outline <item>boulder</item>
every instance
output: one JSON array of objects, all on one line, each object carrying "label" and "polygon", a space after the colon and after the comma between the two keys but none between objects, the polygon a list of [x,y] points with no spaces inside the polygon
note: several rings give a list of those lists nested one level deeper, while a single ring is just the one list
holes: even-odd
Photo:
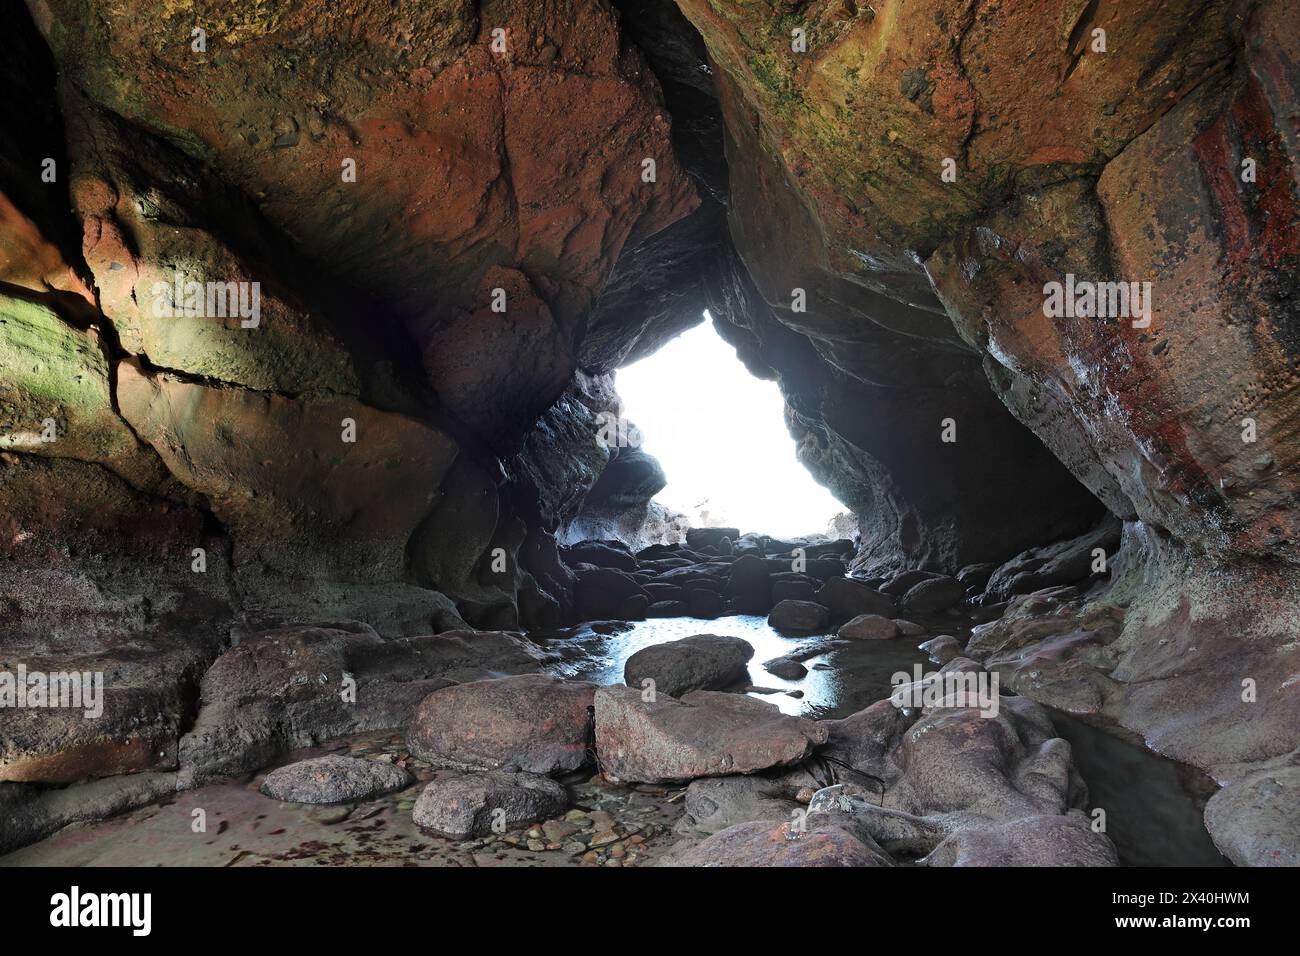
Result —
[{"label": "boulder", "polygon": [[1284,766],[1251,774],[1226,786],[1211,797],[1206,806],[1204,815],[1207,828],[1220,851],[1238,866],[1300,866],[1300,766]]},{"label": "boulder", "polygon": [[918,613],[936,613],[947,609],[961,600],[965,595],[965,586],[955,578],[944,576],[938,576],[920,582],[909,589],[904,595],[901,603],[906,610]]},{"label": "boulder", "polygon": [[793,813],[801,807],[792,797],[792,789],[780,781],[757,775],[698,779],[687,787],[684,803],[685,814],[693,828],[711,834],[740,823],[756,821],[791,821]]},{"label": "boulder", "polygon": [[576,571],[577,582],[574,591],[575,609],[582,620],[596,620],[615,616],[628,597],[645,594],[640,584],[627,572],[612,568],[597,568],[593,567]]},{"label": "boulder", "polygon": [[646,679],[654,680],[655,692],[677,698],[693,690],[720,690],[747,678],[747,662],[753,657],[753,647],[741,638],[702,634],[645,648],[629,656],[624,668],[624,679],[627,686],[640,689]]},{"label": "boulder", "polygon": [[1105,834],[1092,831],[1087,816],[1077,812],[1069,815],[1042,815],[1030,816],[986,828],[972,827],[955,832],[942,841],[922,862],[928,866],[1023,867],[1028,866],[1081,867],[1118,867],[1118,858],[1114,845]]},{"label": "boulder", "polygon": [[412,811],[414,822],[422,828],[455,840],[482,836],[549,818],[563,812],[569,805],[568,792],[563,786],[547,777],[538,774],[502,771],[465,774],[444,770],[421,791]]},{"label": "boulder", "polygon": [[[862,774],[882,783],[892,783],[899,776],[899,770],[888,759],[900,744],[903,735],[915,720],[887,700],[882,700],[845,718],[821,722],[827,733],[826,744],[817,751]],[[848,777],[861,785],[873,785],[875,781],[866,781]]]},{"label": "boulder", "polygon": [[739,529],[733,528],[692,528],[687,531],[686,540],[687,546],[694,549],[709,547],[716,548],[722,540],[735,541],[740,535]]},{"label": "boulder", "polygon": [[687,602],[691,616],[703,618],[715,618],[722,614],[724,607],[723,597],[716,591],[703,588],[692,588],[687,595]]},{"label": "boulder", "polygon": [[877,847],[870,846],[840,827],[831,826],[800,832],[789,822],[774,825],[771,821],[757,821],[733,826],[714,834],[675,859],[677,865],[695,867],[859,867],[890,866],[893,862]]},{"label": "boulder", "polygon": [[690,616],[690,606],[684,601],[657,601],[646,608],[643,615],[647,618],[665,618]]},{"label": "boulder", "polygon": [[771,587],[771,597],[773,602],[778,602],[786,600],[812,601],[817,589],[815,584],[811,581],[805,580],[773,580]]},{"label": "boulder", "polygon": [[643,700],[641,691],[616,684],[596,691],[596,740],[600,766],[611,777],[628,782],[656,783],[752,772],[799,762],[827,738],[825,729],[810,721],[784,715],[773,705],[751,697],[708,691],[694,691],[679,700],[660,694],[652,701]]},{"label": "boulder", "polygon": [[890,597],[862,582],[847,577],[835,577],[828,580],[816,593],[814,600],[829,610],[832,620],[846,620],[862,614],[875,614],[892,618],[896,613],[894,602]]},{"label": "boulder", "polygon": [[957,639],[949,635],[941,635],[919,645],[920,649],[926,652],[931,661],[942,665],[948,663],[961,655],[963,648]]},{"label": "boulder", "polygon": [[649,609],[651,605],[650,598],[643,594],[632,594],[620,604],[616,617],[621,620],[628,621],[642,620],[649,616]]},{"label": "boulder", "polygon": [[828,622],[829,616],[827,609],[822,604],[804,601],[785,600],[774,606],[768,618],[769,625],[779,632],[785,634],[805,634],[822,630]]},{"label": "boulder", "polygon": [[278,768],[267,775],[261,787],[262,793],[277,800],[308,804],[328,804],[363,800],[406,787],[415,779],[405,770],[389,763],[341,755],[329,755],[300,761]]},{"label": "boulder", "polygon": [[581,564],[588,564],[596,567],[616,569],[631,572],[637,570],[637,560],[623,542],[586,540],[560,549],[561,557],[571,568]]},{"label": "boulder", "polygon": [[849,639],[861,639],[886,640],[895,638],[899,636],[900,630],[897,623],[890,618],[872,614],[862,614],[843,624],[837,631],[837,637]]},{"label": "boulder", "polygon": [[913,587],[922,582],[944,576],[937,572],[915,569],[902,572],[888,579],[880,588],[881,592],[894,597],[900,597],[908,592]]},{"label": "boulder", "polygon": [[728,573],[724,590],[726,595],[749,606],[754,606],[766,603],[770,608],[771,594],[771,585],[767,564],[764,559],[753,555],[742,555],[733,562]]},{"label": "boulder", "polygon": [[588,761],[589,715],[596,687],[589,683],[565,681],[545,675],[524,675],[452,685],[428,695],[416,709],[408,728],[407,743],[412,753],[436,766],[465,770],[514,770],[542,774],[578,769]]},{"label": "boulder", "polygon": [[650,598],[652,603],[664,601],[680,601],[686,599],[686,592],[684,588],[674,584],[654,582],[644,585],[644,590]]},{"label": "boulder", "polygon": [[[180,777],[184,785],[196,785],[212,778],[248,772],[270,764],[283,751],[355,733],[406,726],[418,704],[432,692],[456,681],[534,672],[557,658],[515,634],[456,631],[431,636],[385,640],[359,622],[336,622],[316,627],[290,626],[250,636],[221,655],[202,676],[198,718],[179,744]],[[350,677],[355,683],[355,700],[343,699],[343,680]]]}]

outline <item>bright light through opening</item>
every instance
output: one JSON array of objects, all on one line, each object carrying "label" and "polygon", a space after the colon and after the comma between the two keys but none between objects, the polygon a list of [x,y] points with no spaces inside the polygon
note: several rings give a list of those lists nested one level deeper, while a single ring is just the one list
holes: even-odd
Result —
[{"label": "bright light through opening", "polygon": [[624,403],[623,414],[642,432],[644,450],[659,459],[669,481],[655,500],[688,516],[694,526],[726,526],[784,537],[827,532],[831,517],[846,510],[797,460],[794,441],[784,425],[784,401],[775,382],[758,380],[749,374],[731,347],[719,337],[707,317],[705,323],[678,336],[653,355],[618,371],[615,383]]}]

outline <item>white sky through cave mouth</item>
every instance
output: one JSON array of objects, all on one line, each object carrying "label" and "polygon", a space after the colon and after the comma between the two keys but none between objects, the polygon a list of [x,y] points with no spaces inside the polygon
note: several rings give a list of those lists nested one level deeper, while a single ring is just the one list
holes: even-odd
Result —
[{"label": "white sky through cave mouth", "polygon": [[694,525],[722,525],[784,537],[826,532],[831,517],[848,510],[797,461],[794,441],[784,423],[784,401],[775,382],[755,379],[736,356],[734,349],[719,337],[706,313],[706,321],[673,339],[653,355],[617,371],[615,384],[623,402],[623,414],[641,431],[643,450],[659,459],[669,483],[654,499],[688,516]]}]

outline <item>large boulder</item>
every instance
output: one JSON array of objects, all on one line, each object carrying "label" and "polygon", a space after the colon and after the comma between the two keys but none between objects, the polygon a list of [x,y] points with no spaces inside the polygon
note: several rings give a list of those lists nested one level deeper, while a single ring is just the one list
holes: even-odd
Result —
[{"label": "large boulder", "polygon": [[439,772],[421,792],[413,808],[413,819],[418,826],[443,836],[455,839],[484,836],[548,818],[565,811],[569,803],[568,792],[563,786],[545,776],[516,772],[492,772],[463,774],[452,771]]},{"label": "large boulder", "polygon": [[808,601],[785,600],[774,606],[768,618],[768,623],[774,629],[783,634],[807,634],[823,630],[829,621],[828,611],[823,605]]},{"label": "large boulder", "polygon": [[640,583],[627,572],[611,568],[588,567],[576,570],[577,582],[574,594],[575,609],[582,621],[608,618],[616,616],[627,599],[635,595],[646,595]]},{"label": "large boulder", "polygon": [[906,591],[901,600],[903,608],[911,612],[924,614],[944,611],[962,599],[965,594],[965,586],[955,578],[947,576],[937,576],[916,584]]},{"label": "large boulder", "polygon": [[747,664],[754,652],[753,647],[741,638],[702,634],[675,641],[644,648],[628,658],[624,668],[624,680],[627,686],[640,689],[644,680],[652,680],[657,693],[678,697],[695,690],[721,690],[744,679],[747,675]]},{"label": "large boulder", "polygon": [[596,685],[532,674],[466,683],[442,688],[422,700],[411,717],[407,740],[411,753],[437,766],[465,770],[513,770],[542,774],[578,769],[588,761],[590,714]]},{"label": "large boulder", "polygon": [[695,691],[678,700],[661,694],[648,701],[638,689],[617,685],[598,689],[595,696],[597,753],[601,768],[610,776],[623,781],[654,783],[745,773],[798,763],[827,738],[825,729],[810,721],[784,715],[772,704],[751,697],[708,691]]},{"label": "large boulder", "polygon": [[277,800],[309,804],[327,804],[361,800],[404,788],[415,779],[405,770],[390,763],[340,755],[329,755],[300,761],[278,768],[267,775],[261,787],[263,793]]},{"label": "large boulder", "polygon": [[814,600],[829,610],[832,620],[845,620],[864,614],[873,614],[893,618],[898,612],[892,599],[864,582],[845,577],[835,577],[826,581],[816,593]]}]

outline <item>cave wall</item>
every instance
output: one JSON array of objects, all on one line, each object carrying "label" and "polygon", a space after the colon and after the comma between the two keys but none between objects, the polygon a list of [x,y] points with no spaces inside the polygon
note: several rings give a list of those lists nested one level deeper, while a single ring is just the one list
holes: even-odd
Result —
[{"label": "cave wall", "polygon": [[[363,619],[393,637],[457,625],[518,626],[517,592],[536,588],[515,554],[534,524],[551,533],[575,516],[613,454],[593,439],[589,407],[574,428],[572,395],[604,391],[604,407],[617,411],[607,372],[635,350],[650,351],[682,323],[672,303],[620,326],[620,293],[636,298],[667,269],[653,238],[700,206],[693,183],[677,163],[659,85],[605,2],[521,4],[299,4],[274,10],[207,3],[183,11],[161,3],[34,3],[4,12],[18,56],[6,70],[29,96],[6,100],[6,127],[26,132],[6,141],[3,167],[5,505],[17,534],[7,556],[8,634],[42,641],[54,611],[28,573],[37,540],[67,565],[59,584],[66,629],[136,595],[134,614],[119,614],[121,638],[156,633],[165,608],[183,609],[200,592],[225,608],[204,632],[248,631],[293,619]],[[258,283],[259,321],[185,314],[176,283]],[[155,543],[146,564],[113,548],[112,532],[146,520]],[[95,514],[102,540],[88,552],[68,544],[86,533],[84,514]],[[40,180],[44,156],[55,158],[53,181]],[[505,51],[491,50],[492,29],[505,30]],[[594,308],[608,279],[614,304]],[[642,181],[644,159],[657,163],[653,182]],[[636,483],[614,494],[625,511]]]},{"label": "cave wall", "polygon": [[[1127,524],[1118,579],[1101,600],[1124,624],[1103,640],[1081,614],[1075,638],[1013,652],[1024,665],[1017,691],[1137,733],[1155,748],[1235,783],[1263,763],[1293,760],[1300,737],[1294,638],[1296,474],[1296,262],[1300,165],[1296,136],[1300,11],[1283,2],[874,3],[682,0],[679,5],[704,37],[719,80],[728,136],[732,233],[743,264],[724,290],[732,338],[752,363],[772,369],[785,386],[793,429],[804,429],[809,466],[845,483],[845,501],[888,500],[890,506],[865,518],[867,567],[881,563],[869,540],[895,537],[912,554],[943,538],[945,519],[975,531],[1084,514],[1081,487]],[[1048,282],[1151,282],[1150,314],[1047,317]],[[907,446],[951,406],[964,452],[929,444],[912,454]],[[824,401],[847,380],[860,403]],[[1008,436],[1014,427],[1036,438],[1037,453]],[[795,287],[809,294],[805,313],[791,309]],[[936,502],[927,495],[946,486],[958,497]],[[790,47],[796,29],[806,38],[804,53]],[[1045,448],[1074,478],[1043,461]],[[831,413],[854,408],[843,426]]]}]

